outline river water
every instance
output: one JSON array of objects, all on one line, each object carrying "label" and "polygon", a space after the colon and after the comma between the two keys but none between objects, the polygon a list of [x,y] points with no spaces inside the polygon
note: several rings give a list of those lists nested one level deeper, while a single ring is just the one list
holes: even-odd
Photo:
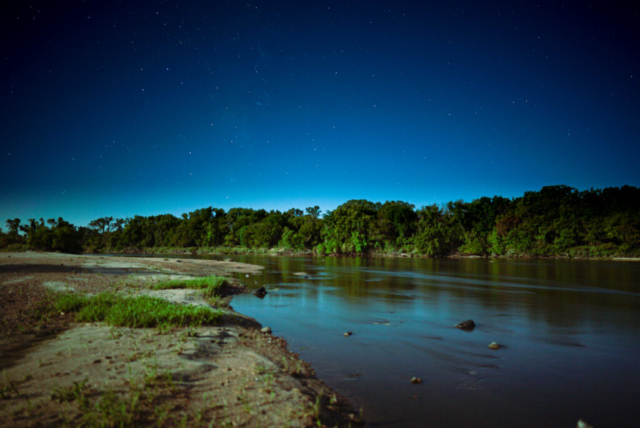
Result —
[{"label": "river water", "polygon": [[[236,296],[231,303],[235,310],[253,317],[288,341],[290,349],[312,364],[319,378],[351,400],[362,411],[372,427],[574,427],[580,418],[597,427],[640,427],[640,263],[628,262],[549,260],[422,259],[296,258],[246,256],[233,259],[265,266],[263,275],[239,278],[251,288],[265,286],[269,292],[263,300],[251,295]],[[478,325],[470,332],[459,330],[453,325],[470,318]],[[494,341],[504,346],[499,351],[487,348]],[[420,385],[409,382],[413,376],[422,378]]]}]

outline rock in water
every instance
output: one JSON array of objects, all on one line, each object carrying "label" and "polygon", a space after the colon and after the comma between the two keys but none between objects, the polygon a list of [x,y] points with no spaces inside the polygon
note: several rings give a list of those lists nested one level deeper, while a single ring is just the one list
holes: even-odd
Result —
[{"label": "rock in water", "polygon": [[465,321],[464,321],[456,325],[457,328],[464,330],[473,330],[475,327],[476,326],[474,321],[470,319]]},{"label": "rock in water", "polygon": [[418,384],[422,382],[422,379],[418,377],[413,377],[412,376],[411,383],[416,384]]},{"label": "rock in water", "polygon": [[590,425],[582,420],[579,420],[577,424],[576,428],[592,428],[594,427]]},{"label": "rock in water", "polygon": [[491,349],[496,350],[501,348],[502,346],[496,342],[493,342],[488,345],[488,347]]},{"label": "rock in water", "polygon": [[258,297],[263,298],[267,293],[266,289],[264,287],[260,287],[260,288],[254,291],[253,294]]},{"label": "rock in water", "polygon": [[344,335],[346,337],[348,337],[352,335],[354,333],[350,332],[345,332]]},{"label": "rock in water", "polygon": [[261,330],[263,333],[270,334],[272,333],[272,329],[270,327],[266,326],[267,327],[263,327]]}]

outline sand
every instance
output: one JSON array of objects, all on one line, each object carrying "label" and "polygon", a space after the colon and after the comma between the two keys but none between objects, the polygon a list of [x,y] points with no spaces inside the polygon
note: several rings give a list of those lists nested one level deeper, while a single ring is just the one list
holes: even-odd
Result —
[{"label": "sand", "polygon": [[[21,253],[0,253],[0,300],[1,304],[0,343],[0,426],[98,425],[102,423],[127,426],[261,426],[265,427],[358,426],[361,418],[345,399],[317,379],[311,367],[288,350],[284,340],[260,331],[261,325],[253,319],[234,312],[230,306],[223,307],[223,323],[213,326],[175,328],[170,331],[113,327],[99,323],[75,323],[72,314],[59,314],[43,322],[34,316],[51,292],[72,292],[90,295],[105,291],[159,297],[177,305],[210,306],[196,290],[148,290],[147,283],[163,279],[185,279],[206,275],[230,276],[241,272],[243,277],[259,275],[262,267],[234,262],[184,259],[141,258],[25,252]],[[236,279],[224,291],[229,295],[248,291]]]}]

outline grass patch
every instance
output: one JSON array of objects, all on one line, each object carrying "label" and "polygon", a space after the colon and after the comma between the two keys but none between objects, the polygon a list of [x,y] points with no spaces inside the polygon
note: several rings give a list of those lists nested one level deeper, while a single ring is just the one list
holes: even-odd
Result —
[{"label": "grass patch", "polygon": [[181,406],[172,404],[169,400],[174,397],[178,390],[169,374],[159,374],[155,368],[138,379],[125,379],[125,388],[99,390],[88,385],[86,380],[65,387],[55,386],[50,397],[53,402],[68,403],[59,414],[57,426],[108,427],[167,426],[178,426],[185,417],[184,412],[178,412]]},{"label": "grass patch", "polygon": [[75,312],[81,309],[88,304],[88,298],[84,296],[76,294],[63,294],[58,297],[55,301],[54,306],[57,312]]},{"label": "grass patch", "polygon": [[151,286],[152,289],[194,289],[201,290],[205,296],[210,299],[219,296],[220,294],[221,287],[228,285],[228,281],[225,277],[211,276],[210,276],[186,280],[176,280],[164,281],[156,283]]},{"label": "grass patch", "polygon": [[62,311],[76,313],[76,320],[80,322],[104,322],[110,325],[136,328],[153,327],[167,328],[174,326],[199,326],[205,324],[215,324],[221,316],[221,312],[209,308],[177,305],[161,299],[144,296],[134,297],[123,297],[110,293],[103,293],[89,298],[72,294],[61,295],[56,299],[55,306]]}]

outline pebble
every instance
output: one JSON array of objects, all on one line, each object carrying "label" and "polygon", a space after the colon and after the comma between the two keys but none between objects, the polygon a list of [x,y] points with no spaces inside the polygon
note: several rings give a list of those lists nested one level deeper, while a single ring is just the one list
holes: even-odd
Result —
[{"label": "pebble", "polygon": [[352,335],[354,333],[350,332],[345,332],[344,335],[346,337],[348,337]]},{"label": "pebble", "polygon": [[260,287],[260,288],[254,291],[253,294],[259,297],[264,297],[267,293],[266,289],[264,287]]},{"label": "pebble", "polygon": [[411,383],[415,384],[419,384],[422,383],[422,379],[418,377],[412,377],[411,379]]},{"label": "pebble", "polygon": [[460,323],[455,326],[456,327],[463,330],[473,330],[475,327],[475,323],[473,320],[469,319]]},{"label": "pebble", "polygon": [[265,333],[270,334],[272,333],[272,329],[270,327],[266,326],[261,329],[261,332]]},{"label": "pebble", "polygon": [[496,350],[501,348],[502,346],[496,342],[493,342],[488,345],[488,347],[491,349]]}]

